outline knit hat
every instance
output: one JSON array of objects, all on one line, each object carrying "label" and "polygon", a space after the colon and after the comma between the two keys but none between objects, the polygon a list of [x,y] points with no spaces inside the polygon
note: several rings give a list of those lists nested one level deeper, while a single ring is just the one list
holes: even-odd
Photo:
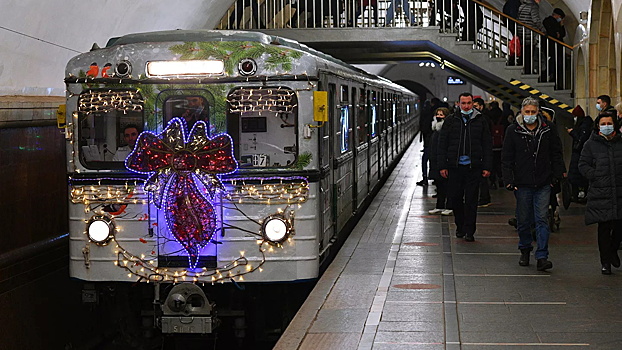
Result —
[{"label": "knit hat", "polygon": [[558,15],[562,17],[562,18],[566,18],[564,17],[566,16],[563,10],[559,8],[555,8],[553,11],[553,13]]},{"label": "knit hat", "polygon": [[571,113],[572,113],[572,115],[579,117],[585,117],[585,113],[581,106],[579,105],[577,105],[573,110]]}]

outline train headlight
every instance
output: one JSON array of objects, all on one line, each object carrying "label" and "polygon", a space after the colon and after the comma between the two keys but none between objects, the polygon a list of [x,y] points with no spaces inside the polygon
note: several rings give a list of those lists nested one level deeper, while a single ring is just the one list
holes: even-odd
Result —
[{"label": "train headlight", "polygon": [[251,58],[247,58],[242,60],[241,60],[238,65],[238,70],[241,75],[246,76],[254,75],[255,74],[257,70],[257,66],[256,62],[252,59]]},{"label": "train headlight", "polygon": [[291,224],[284,216],[276,214],[277,215],[272,215],[265,219],[261,227],[261,231],[264,238],[269,241],[273,243],[281,243],[287,239],[291,232]]},{"label": "train headlight", "polygon": [[87,230],[86,232],[89,239],[92,242],[99,245],[104,245],[108,244],[110,240],[114,237],[115,225],[109,217],[101,215],[96,215],[91,218],[87,224]]},{"label": "train headlight", "polygon": [[125,60],[118,63],[115,68],[115,76],[117,77],[124,78],[129,77],[132,71],[132,67],[130,62]]},{"label": "train headlight", "polygon": [[151,61],[147,63],[146,71],[148,77],[158,77],[197,76],[213,75],[218,74],[223,74],[224,70],[224,61],[220,60],[181,60],[179,61]]}]

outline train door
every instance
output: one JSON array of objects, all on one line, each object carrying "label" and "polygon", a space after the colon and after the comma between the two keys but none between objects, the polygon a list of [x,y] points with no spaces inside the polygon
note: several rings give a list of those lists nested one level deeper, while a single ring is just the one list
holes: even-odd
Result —
[{"label": "train door", "polygon": [[354,180],[353,176],[354,158],[352,148],[352,115],[351,86],[340,80],[336,97],[338,102],[334,109],[336,116],[333,126],[333,132],[335,136],[333,169],[334,177],[334,192],[336,207],[336,229],[338,233],[345,225],[352,215],[353,209],[353,184]]},{"label": "train door", "polygon": [[369,117],[368,121],[369,125],[369,164],[369,171],[370,191],[375,188],[381,176],[381,146],[379,128],[379,111],[380,107],[378,103],[379,99],[379,95],[377,91],[374,90],[368,91],[368,95]]},{"label": "train door", "polygon": [[359,162],[363,157],[358,155],[358,125],[359,103],[358,88],[353,83],[350,93],[351,98],[350,111],[350,122],[352,145],[352,153],[353,157],[352,164],[352,212],[355,213],[358,206],[358,195],[359,187],[363,187],[363,184],[358,185],[359,175],[362,171],[358,171]]},{"label": "train door", "polygon": [[319,150],[319,164],[321,177],[320,180],[320,223],[321,231],[319,251],[321,255],[329,246],[329,242],[336,232],[334,228],[335,216],[335,203],[333,191],[333,170],[332,172],[333,146],[334,138],[331,131],[332,131],[334,120],[334,97],[336,93],[336,84],[327,82],[326,75],[320,81],[318,88],[323,91],[328,91],[328,101],[329,121],[322,126],[318,128]]}]

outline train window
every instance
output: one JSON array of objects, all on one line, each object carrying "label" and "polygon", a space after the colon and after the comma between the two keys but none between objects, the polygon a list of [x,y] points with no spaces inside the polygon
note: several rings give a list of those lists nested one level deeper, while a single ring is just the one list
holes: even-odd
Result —
[{"label": "train window", "polygon": [[348,102],[348,86],[344,85],[342,85],[341,88],[341,97],[340,102]]},{"label": "train window", "polygon": [[205,97],[196,95],[174,95],[176,96],[171,96],[165,99],[163,105],[164,116],[167,123],[176,116],[182,118],[186,121],[189,131],[195,123],[200,120],[209,124],[209,105],[207,100]]},{"label": "train window", "polygon": [[392,125],[395,125],[396,123],[397,117],[396,119],[397,113],[397,109],[396,104],[394,101],[392,104]]},{"label": "train window", "polygon": [[78,121],[78,145],[79,159],[84,166],[90,169],[124,169],[124,160],[131,151],[144,125],[143,114],[143,99],[136,90],[107,90],[89,90],[80,95],[78,103],[79,116]]},{"label": "train window", "polygon": [[245,87],[233,90],[227,97],[227,132],[232,138],[234,142],[234,153],[240,168],[288,167],[293,166],[297,158],[297,139],[296,135],[297,119],[297,100],[295,92],[288,88],[280,87]]},{"label": "train window", "polygon": [[346,153],[349,149],[349,132],[350,128],[349,123],[349,106],[341,106],[340,123],[340,129],[338,133],[340,141],[340,147],[341,153]]}]

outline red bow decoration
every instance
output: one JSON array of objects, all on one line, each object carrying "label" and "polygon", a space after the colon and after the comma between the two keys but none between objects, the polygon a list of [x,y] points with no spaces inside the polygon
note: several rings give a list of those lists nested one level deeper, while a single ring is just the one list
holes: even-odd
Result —
[{"label": "red bow decoration", "polygon": [[207,134],[207,125],[202,121],[196,122],[187,139],[185,135],[187,127],[184,119],[174,118],[159,136],[149,132],[144,132],[139,136],[135,148],[125,161],[126,167],[132,171],[151,175],[144,188],[153,194],[153,203],[159,210],[164,210],[168,228],[172,234],[188,253],[191,268],[196,267],[201,249],[210,242],[217,227],[217,216],[212,203],[217,191],[225,191],[219,179],[220,175],[234,172],[237,168],[237,163],[233,156],[232,140],[228,134],[221,134],[211,138]]}]

